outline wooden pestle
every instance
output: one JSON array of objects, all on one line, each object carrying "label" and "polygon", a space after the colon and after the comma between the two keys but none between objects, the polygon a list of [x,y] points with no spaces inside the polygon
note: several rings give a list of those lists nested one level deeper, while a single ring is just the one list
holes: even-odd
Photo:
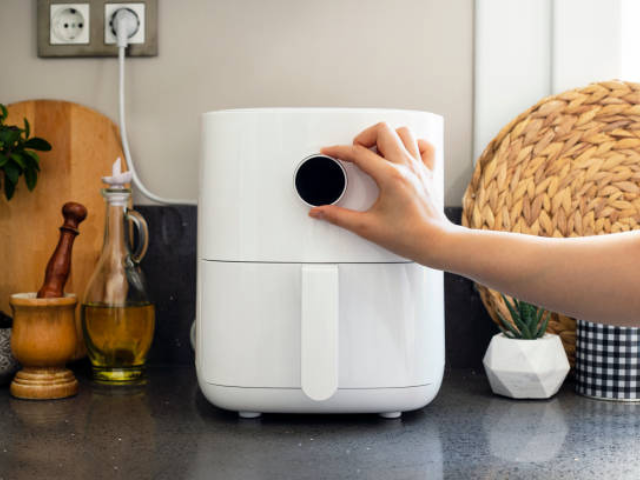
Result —
[{"label": "wooden pestle", "polygon": [[37,294],[37,298],[58,298],[64,296],[64,288],[70,272],[72,248],[75,238],[79,233],[78,228],[79,224],[87,217],[87,208],[79,203],[69,202],[63,205],[62,211],[64,222],[60,229],[60,237],[57,246],[48,263],[46,269],[44,282]]}]

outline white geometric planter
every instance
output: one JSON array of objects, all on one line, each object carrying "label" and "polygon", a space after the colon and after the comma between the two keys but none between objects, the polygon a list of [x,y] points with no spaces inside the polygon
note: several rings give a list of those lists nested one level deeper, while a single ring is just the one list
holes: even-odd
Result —
[{"label": "white geometric planter", "polygon": [[533,340],[509,339],[501,333],[493,337],[485,354],[483,362],[493,393],[516,399],[542,399],[552,397],[560,388],[569,371],[570,367],[560,338],[554,334],[546,334],[541,339]]}]

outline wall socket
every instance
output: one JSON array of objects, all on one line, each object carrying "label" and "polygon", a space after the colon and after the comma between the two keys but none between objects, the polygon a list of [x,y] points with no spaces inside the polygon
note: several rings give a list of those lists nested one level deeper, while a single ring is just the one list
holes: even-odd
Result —
[{"label": "wall socket", "polygon": [[89,13],[90,9],[89,4],[60,4],[50,6],[50,31],[49,40],[51,45],[85,44],[89,44]]},{"label": "wall socket", "polygon": [[38,25],[37,29],[39,57],[90,57],[117,56],[117,48],[115,44],[115,36],[109,23],[114,13],[120,8],[128,8],[135,12],[140,21],[139,29],[130,40],[127,56],[156,56],[158,52],[157,25],[157,0],[140,0],[126,2],[121,0],[85,0],[73,3],[68,0],[37,0]]}]

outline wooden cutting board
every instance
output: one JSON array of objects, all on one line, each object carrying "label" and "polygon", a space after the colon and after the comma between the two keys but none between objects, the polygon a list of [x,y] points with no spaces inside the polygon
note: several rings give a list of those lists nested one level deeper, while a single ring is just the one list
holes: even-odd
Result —
[{"label": "wooden cutting board", "polygon": [[[22,176],[11,201],[7,201],[2,190],[0,204],[0,309],[11,315],[8,299],[12,293],[37,291],[42,283],[47,262],[57,243],[63,219],[61,212],[63,204],[69,201],[80,202],[88,208],[88,217],[80,226],[80,233],[74,244],[71,274],[65,289],[66,293],[75,293],[80,301],[99,256],[103,241],[105,205],[99,190],[103,187],[101,177],[110,174],[112,164],[119,155],[124,160],[117,127],[108,117],[78,104],[62,101],[36,100],[16,103],[8,106],[9,114],[6,124],[22,126],[25,116],[30,123],[32,135],[44,138],[53,146],[51,152],[39,152],[41,170],[36,188],[29,192]],[[78,338],[77,359],[86,354],[83,340],[78,308],[76,315]]]}]

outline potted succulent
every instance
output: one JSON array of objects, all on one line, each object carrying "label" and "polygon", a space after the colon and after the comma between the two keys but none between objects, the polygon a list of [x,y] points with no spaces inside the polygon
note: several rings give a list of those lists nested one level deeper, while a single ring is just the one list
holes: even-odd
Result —
[{"label": "potted succulent", "polygon": [[570,368],[561,340],[557,335],[546,333],[549,316],[539,307],[514,299],[512,304],[503,294],[503,298],[511,318],[511,322],[498,312],[502,332],[493,337],[485,355],[483,362],[491,387],[494,393],[512,398],[548,398],[557,393],[568,373]]},{"label": "potted succulent", "polygon": [[0,170],[3,174],[2,183],[7,201],[12,198],[19,180],[20,176],[24,175],[27,188],[31,191],[35,188],[40,167],[38,154],[34,151],[51,151],[51,146],[46,140],[36,137],[30,137],[30,125],[25,117],[24,122],[24,129],[17,126],[4,125],[8,114],[8,109],[0,103]]}]

